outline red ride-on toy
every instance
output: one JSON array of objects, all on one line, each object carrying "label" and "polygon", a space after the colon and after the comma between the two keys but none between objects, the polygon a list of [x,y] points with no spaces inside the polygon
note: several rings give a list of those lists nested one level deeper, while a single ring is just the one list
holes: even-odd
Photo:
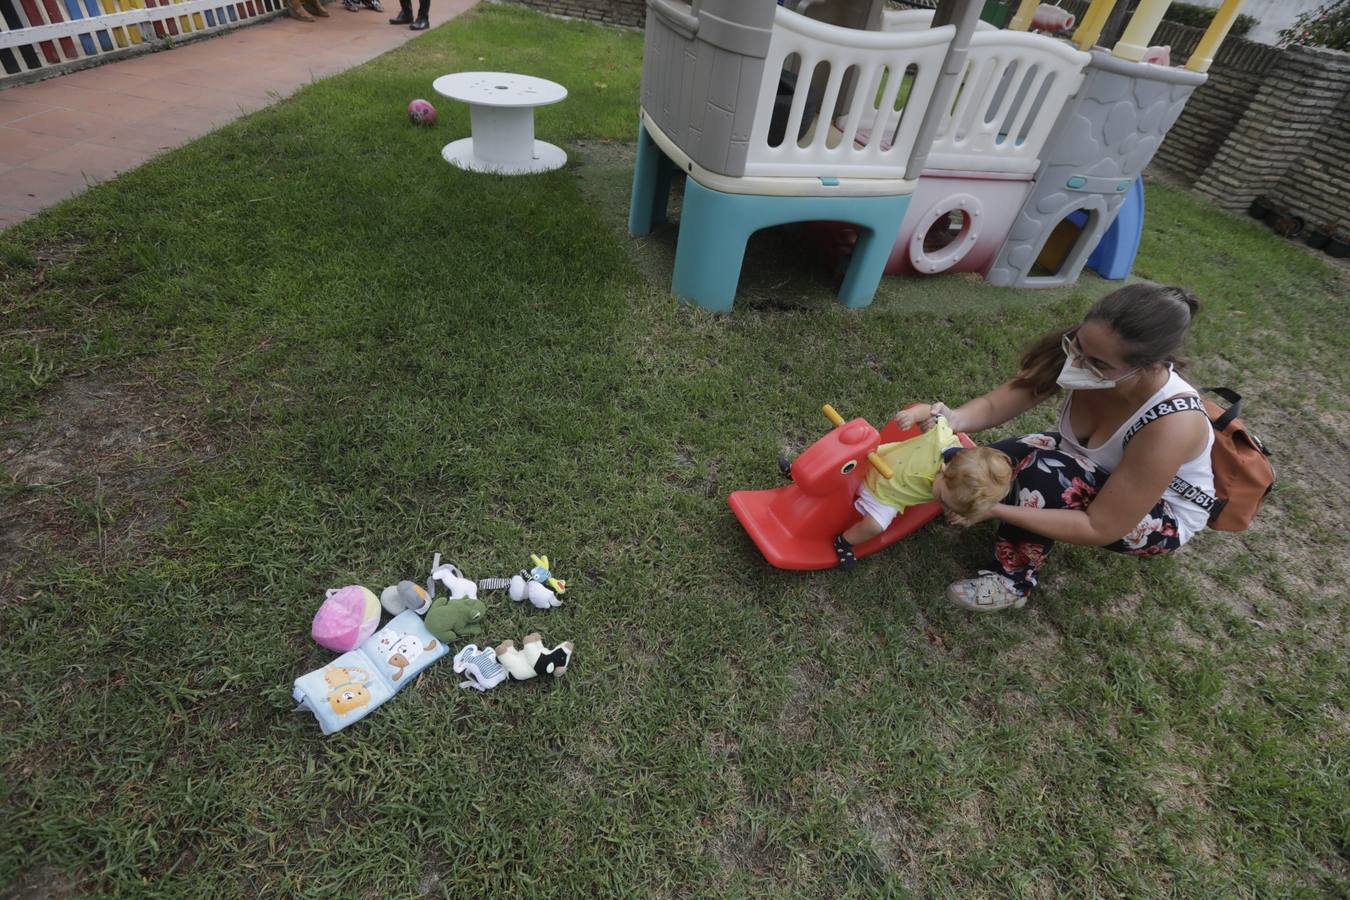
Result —
[{"label": "red ride-on toy", "polygon": [[[880,433],[864,419],[845,420],[827,403],[822,410],[835,427],[792,462],[792,483],[772,490],[732,492],[728,501],[737,518],[770,564],[786,570],[816,570],[834,568],[838,563],[832,540],[862,517],[853,504],[863,478],[871,466],[888,479],[892,474],[875,452],[880,444],[907,440],[920,434],[917,428],[902,430],[892,418]],[[855,547],[855,554],[860,560],[887,547],[917,530],[939,514],[942,506],[934,501],[904,510],[884,533]],[[975,446],[965,433],[958,437],[966,447]]]}]

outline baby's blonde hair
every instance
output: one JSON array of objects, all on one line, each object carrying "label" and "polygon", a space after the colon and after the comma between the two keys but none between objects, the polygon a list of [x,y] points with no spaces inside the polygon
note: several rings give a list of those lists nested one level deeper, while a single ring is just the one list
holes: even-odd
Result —
[{"label": "baby's blonde hair", "polygon": [[985,511],[1007,495],[1013,476],[1012,464],[1008,456],[1000,451],[985,446],[962,450],[948,463],[943,477],[946,489],[945,504],[952,511],[964,517]]}]

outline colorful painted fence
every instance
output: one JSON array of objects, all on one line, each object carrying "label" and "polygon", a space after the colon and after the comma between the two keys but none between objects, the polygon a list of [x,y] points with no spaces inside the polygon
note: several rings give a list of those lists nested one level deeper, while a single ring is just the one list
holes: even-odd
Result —
[{"label": "colorful painted fence", "polygon": [[282,0],[0,0],[0,83],[37,71],[136,47],[140,45],[226,28],[283,8]]}]

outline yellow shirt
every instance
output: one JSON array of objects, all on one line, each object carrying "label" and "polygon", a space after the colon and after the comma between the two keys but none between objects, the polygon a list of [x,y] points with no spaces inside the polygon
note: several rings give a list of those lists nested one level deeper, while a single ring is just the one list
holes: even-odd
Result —
[{"label": "yellow shirt", "polygon": [[879,445],[877,452],[894,472],[892,479],[883,479],[875,469],[870,470],[863,480],[868,490],[884,504],[900,510],[933,500],[932,484],[943,462],[942,451],[962,445],[944,417],[939,416],[934,427],[920,435],[905,441]]}]

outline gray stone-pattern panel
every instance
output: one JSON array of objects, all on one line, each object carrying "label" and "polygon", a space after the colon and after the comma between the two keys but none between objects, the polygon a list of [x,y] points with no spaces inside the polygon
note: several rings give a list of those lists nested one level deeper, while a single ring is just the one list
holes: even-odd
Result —
[{"label": "gray stone-pattern panel", "polygon": [[757,112],[768,115],[773,111],[756,109],[776,4],[769,0],[705,0],[696,17],[691,12],[686,20],[673,19],[668,11],[690,9],[687,4],[650,0],[646,25],[641,97],[642,107],[667,136],[701,166],[720,175],[743,176],[751,132]]},{"label": "gray stone-pattern panel", "polygon": [[1036,180],[986,278],[995,285],[1026,285],[1034,262],[1054,228],[1071,212],[1082,209],[1089,213],[1088,223],[1057,275],[1031,281],[1041,287],[1075,282],[1090,253],[1115,218],[1135,178],[1142,172],[1187,104],[1188,98],[1205,77],[1179,69],[1127,62],[1095,49],[1082,86],[1065,108],[1045,144]]}]

